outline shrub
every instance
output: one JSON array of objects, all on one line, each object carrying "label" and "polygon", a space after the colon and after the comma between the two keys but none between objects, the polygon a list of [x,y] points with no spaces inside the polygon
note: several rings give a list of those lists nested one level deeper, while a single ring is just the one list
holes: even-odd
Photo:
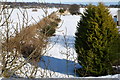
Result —
[{"label": "shrub", "polygon": [[11,72],[10,72],[7,70],[5,70],[2,75],[3,77],[8,78],[11,76]]},{"label": "shrub", "polygon": [[75,4],[74,4],[70,6],[69,11],[72,15],[76,14],[74,15],[79,14],[79,7],[80,9],[79,5]]},{"label": "shrub", "polygon": [[[51,14],[47,16],[49,17],[44,17],[41,21],[36,24],[31,25],[28,27],[24,28],[14,37],[15,36],[11,37],[10,37],[9,41],[4,43],[3,44],[3,50],[6,51],[12,52],[15,49],[20,53],[24,56],[23,57],[27,58],[36,48],[40,45],[40,46],[33,57],[34,59],[34,57],[39,55],[40,57],[42,54],[43,47],[44,49],[47,44],[47,41],[48,37],[53,35],[55,33],[55,29],[58,25],[58,23],[62,20],[54,13]],[[41,32],[38,31],[40,30]],[[44,34],[41,34],[42,33]]]},{"label": "shrub", "polygon": [[60,9],[59,12],[60,14],[61,12],[61,14],[65,12],[65,10],[64,9]]},{"label": "shrub", "polygon": [[51,22],[50,25],[54,27],[53,28],[57,27],[58,25],[59,24],[55,22]]},{"label": "shrub", "polygon": [[41,32],[47,36],[52,36],[55,32],[55,28],[53,26],[47,25],[49,26],[44,27]]},{"label": "shrub", "polygon": [[112,18],[108,9],[101,3],[97,6],[89,5],[83,14],[80,21],[78,22],[77,31],[75,35],[76,35],[75,40],[75,48],[78,55],[78,61],[82,68],[78,70],[80,76],[98,76],[103,75],[112,74],[113,72],[110,56],[112,56],[115,54],[110,52],[111,45],[113,44],[114,40],[117,40],[118,36],[118,28],[117,30],[116,25]]},{"label": "shrub", "polygon": [[56,22],[49,22],[51,23],[42,28],[41,32],[47,36],[53,36],[53,35],[55,32],[55,30],[58,25],[58,23]]},{"label": "shrub", "polygon": [[59,18],[55,19],[57,22],[60,22],[61,20],[62,19]]},{"label": "shrub", "polygon": [[26,58],[34,51],[36,47],[34,46],[32,45],[34,44],[29,44],[25,45],[23,45],[21,46],[21,50],[20,51],[22,55],[23,53],[23,57]]},{"label": "shrub", "polygon": [[[112,65],[116,66],[120,65],[120,37],[119,35],[118,39],[115,40],[113,45],[111,45],[111,49],[110,50],[111,54],[110,55],[110,59],[112,62],[111,61]],[[113,54],[114,54],[114,55],[113,56]]]}]

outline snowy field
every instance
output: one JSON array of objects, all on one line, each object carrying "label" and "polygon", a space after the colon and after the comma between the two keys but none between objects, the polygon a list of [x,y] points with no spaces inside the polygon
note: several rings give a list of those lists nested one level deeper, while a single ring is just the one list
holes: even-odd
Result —
[{"label": "snowy field", "polygon": [[[71,15],[67,15],[65,16],[61,16],[62,21],[59,26],[61,26],[61,27],[56,30],[56,36],[55,36],[51,38],[51,42],[52,46],[56,41],[56,43],[53,48],[49,51],[48,50],[48,54],[45,55],[50,56],[52,56],[52,58],[50,57],[51,58],[50,61],[51,59],[50,63],[51,61],[50,68],[52,69],[49,69],[54,71],[55,68],[55,71],[60,73],[63,74],[67,74],[71,76],[69,77],[74,77],[78,75],[74,73],[74,70],[80,68],[81,66],[77,63],[76,59],[77,61],[77,55],[74,49],[74,42],[75,38],[74,40],[76,29],[77,23],[80,19],[80,16]],[[110,14],[111,12],[112,16],[117,15],[117,10],[119,9],[115,8],[110,8]],[[104,77],[118,77],[118,75],[113,76],[107,75],[109,76],[101,76]],[[82,14],[84,10],[84,9],[85,8],[81,8],[80,10]],[[58,62],[55,61],[59,60],[58,61]],[[59,76],[62,77],[64,76]],[[61,25],[62,23],[62,26]]]},{"label": "snowy field", "polygon": [[[46,73],[50,73],[45,75],[45,76],[50,77],[55,77],[53,78],[60,77],[58,78],[73,77],[77,77],[77,75],[74,71],[74,70],[79,68],[82,67],[78,64],[77,59],[77,55],[75,51],[74,46],[75,35],[77,23],[80,19],[80,17],[78,14],[77,16],[73,15],[65,15],[60,17],[62,21],[60,23],[56,31],[55,36],[54,36],[50,38],[50,42],[48,46],[48,50],[46,54],[42,57],[40,63],[39,62],[39,67],[36,78],[37,77],[38,79],[42,74]],[[40,9],[39,8],[37,12],[32,12],[32,9],[26,9],[28,17],[25,18],[28,18],[28,25],[34,24],[35,23],[39,21],[43,18],[44,12]],[[18,18],[20,15],[23,16],[20,11],[21,10],[15,9],[11,17],[12,20],[15,24],[20,21],[22,23],[22,21],[23,17],[20,17],[20,20]],[[101,76],[98,78],[118,78],[118,74],[114,75]],[[113,16],[117,14],[117,8],[110,8],[110,12],[112,15]],[[49,14],[53,12],[58,10],[54,8],[55,9],[48,9]],[[80,10],[82,14],[85,8],[81,8]],[[18,13],[19,15],[19,16],[17,15]]]},{"label": "snowy field", "polygon": [[[2,20],[0,24],[0,25],[4,22],[5,22],[5,16],[2,15],[5,15],[10,16],[8,14],[12,13],[8,21],[9,29],[10,30],[9,33],[11,35],[13,35],[15,31],[15,29],[19,31],[24,27],[29,26],[33,24],[35,24],[40,21],[43,17],[45,17],[55,11],[57,11],[57,9],[56,8],[52,8],[51,10],[51,8],[43,9],[37,9],[37,11],[31,11],[35,9],[25,9],[19,8],[21,9],[14,8],[16,9],[9,9],[5,11],[7,12],[4,12],[1,16],[0,14],[0,18],[2,18]],[[4,34],[6,30],[5,26],[7,25],[5,23],[1,28],[0,26],[0,30],[2,31],[2,34]]]}]

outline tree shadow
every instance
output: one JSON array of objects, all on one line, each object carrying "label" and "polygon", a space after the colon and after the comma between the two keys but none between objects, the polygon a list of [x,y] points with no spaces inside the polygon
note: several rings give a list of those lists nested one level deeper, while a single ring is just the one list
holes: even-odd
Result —
[{"label": "tree shadow", "polygon": [[60,73],[68,75],[74,75],[72,76],[78,75],[73,71],[76,69],[81,68],[81,66],[77,63],[76,63],[73,61],[68,60],[64,59],[60,59],[48,56],[42,56],[40,61],[38,65],[40,66],[38,67],[41,67],[43,69],[50,70],[51,71]]}]

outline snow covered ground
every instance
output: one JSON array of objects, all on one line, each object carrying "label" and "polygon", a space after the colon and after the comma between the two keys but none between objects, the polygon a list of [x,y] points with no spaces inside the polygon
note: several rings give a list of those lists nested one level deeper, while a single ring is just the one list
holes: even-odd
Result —
[{"label": "snow covered ground", "polygon": [[[13,35],[15,31],[15,29],[19,31],[24,27],[29,26],[33,24],[35,24],[40,21],[43,17],[45,17],[55,11],[57,11],[57,9],[56,8],[52,8],[51,10],[51,8],[43,9],[37,9],[37,11],[31,11],[34,9],[29,8],[31,9],[25,9],[19,8],[21,9],[16,8],[14,9],[11,8],[7,10],[6,8],[6,11],[1,15],[0,16],[0,20],[3,20],[0,22],[0,26],[4,21],[5,23],[5,15],[8,16],[9,16],[10,13],[12,13],[8,21],[9,28],[10,32],[9,30],[9,35]],[[5,34],[6,28],[5,29],[6,24],[4,24],[4,25],[0,27],[0,29],[2,32],[2,34]],[[46,15],[45,13],[46,11]]]},{"label": "snow covered ground", "polygon": [[[49,47],[53,45],[54,45],[48,52],[48,53],[44,55],[46,56],[43,56],[43,58],[47,65],[49,63],[48,67],[47,69],[51,71],[53,71],[59,73],[61,73],[56,77],[60,76],[58,77],[66,77],[66,75],[69,75],[69,77],[74,77],[78,75],[73,71],[76,69],[81,67],[77,62],[77,55],[74,49],[74,42],[75,38],[74,40],[76,29],[77,23],[80,19],[80,16],[70,15],[64,15],[66,16],[61,16],[61,18],[62,22],[59,24],[59,28],[57,29],[55,34],[57,35],[55,36],[53,36],[50,40],[50,42]],[[115,8],[110,8],[111,13],[112,15],[116,15],[117,14],[117,10],[119,9]],[[98,78],[104,77],[102,78],[109,78],[118,77],[118,75],[106,75],[108,76],[102,76]],[[42,66],[41,68],[45,69],[43,68],[45,67],[42,62],[39,63],[43,65]],[[80,12],[81,11],[83,14],[84,8],[81,8]],[[65,74],[65,76],[64,76],[60,74]]]},{"label": "snow covered ground", "polygon": [[110,12],[112,15],[113,16],[117,15],[118,8],[109,8]]},{"label": "snow covered ground", "polygon": [[[57,29],[55,34],[56,36],[51,37],[50,40],[50,45],[49,43],[48,48],[51,48],[42,58],[45,62],[46,65],[48,65],[47,70],[53,71],[61,74],[58,75],[58,77],[69,77],[65,75],[70,75],[68,76],[73,77],[77,75],[78,74],[74,73],[74,70],[81,67],[77,62],[77,54],[75,53],[74,46],[74,34],[76,30],[77,21],[79,21],[80,17],[81,16],[77,16],[67,15],[65,16],[61,16],[61,20],[62,20],[60,24],[59,23],[59,28]],[[41,68],[45,69],[45,67],[44,62],[40,62],[40,63],[42,66]],[[64,76],[62,75],[63,73],[64,75]]]},{"label": "snow covered ground", "polygon": [[[63,78],[68,77],[75,77],[78,75],[73,71],[76,69],[82,67],[78,64],[77,59],[77,55],[74,49],[74,40],[76,29],[77,23],[80,19],[80,17],[78,14],[77,16],[73,15],[65,15],[60,17],[62,21],[61,22],[58,27],[56,31],[55,36],[54,36],[50,38],[50,42],[48,46],[48,52],[42,57],[40,63],[39,61],[39,66],[38,70],[37,75],[36,77],[38,78],[42,76],[51,77],[55,77],[53,78],[59,77]],[[34,23],[36,22],[32,19],[33,17],[36,21],[40,21],[38,20],[42,19],[44,13],[42,12],[44,11],[39,10],[36,12],[32,12],[32,10],[30,9],[26,10],[28,11],[29,25]],[[19,20],[18,19],[17,13],[19,14],[20,12],[16,8],[11,17],[14,23],[20,21],[22,24],[22,17],[20,17],[21,19]],[[112,76],[113,75],[101,76],[97,78],[118,78],[118,76],[117,74]],[[118,8],[110,8],[111,14],[116,16]],[[49,14],[50,13],[57,10],[58,9],[48,9]],[[85,8],[81,8],[80,10],[83,14],[84,9]],[[93,77],[88,77],[91,78],[95,78]]]}]

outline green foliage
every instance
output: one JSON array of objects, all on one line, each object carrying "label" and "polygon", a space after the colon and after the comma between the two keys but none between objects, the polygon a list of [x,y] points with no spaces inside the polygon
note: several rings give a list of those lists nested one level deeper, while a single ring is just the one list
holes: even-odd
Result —
[{"label": "green foliage", "polygon": [[120,65],[120,37],[119,35],[118,39],[115,40],[113,44],[112,46],[111,44],[111,48],[110,51],[111,53],[110,56],[111,54],[110,59],[111,60],[113,65],[116,66]]},{"label": "green foliage", "polygon": [[64,9],[60,9],[59,11],[60,13],[64,13],[66,11]]},{"label": "green foliage", "polygon": [[113,72],[111,61],[110,56],[115,54],[111,52],[110,53],[111,46],[116,39],[117,41],[118,35],[118,28],[117,30],[116,25],[112,18],[108,9],[101,3],[100,2],[98,6],[90,5],[87,8],[81,17],[81,19],[78,23],[76,35],[75,39],[75,48],[78,55],[78,61],[79,63],[82,67],[82,69],[79,69],[79,72],[80,76],[98,76],[103,75],[112,74]]},{"label": "green foliage", "polygon": [[70,6],[69,11],[72,15],[75,14],[79,14],[79,7],[80,9],[79,5],[75,4],[74,4]]}]

